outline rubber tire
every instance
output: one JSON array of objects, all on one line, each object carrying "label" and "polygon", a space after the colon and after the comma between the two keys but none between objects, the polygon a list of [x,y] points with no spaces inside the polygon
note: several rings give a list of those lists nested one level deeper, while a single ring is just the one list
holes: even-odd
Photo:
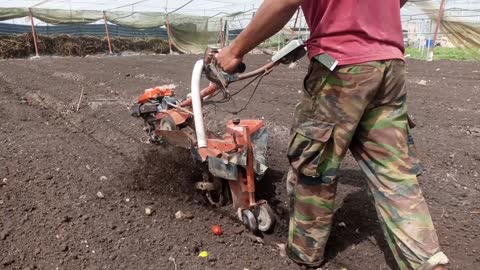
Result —
[{"label": "rubber tire", "polygon": [[168,115],[164,115],[166,116],[162,117],[159,123],[159,127],[157,127],[161,130],[171,131],[172,130],[178,130],[178,127],[172,117]]},{"label": "rubber tire", "polygon": [[275,224],[275,217],[271,208],[268,204],[265,203],[260,205],[257,210],[257,214],[256,218],[257,222],[258,230],[262,232],[268,232],[272,230]]},{"label": "rubber tire", "polygon": [[253,213],[249,209],[246,209],[242,210],[242,220],[244,225],[254,234],[258,232],[257,220],[256,219]]}]

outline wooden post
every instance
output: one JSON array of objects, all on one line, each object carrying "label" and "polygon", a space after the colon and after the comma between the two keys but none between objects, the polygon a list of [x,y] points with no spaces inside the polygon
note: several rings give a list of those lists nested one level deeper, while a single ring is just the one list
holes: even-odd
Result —
[{"label": "wooden post", "polygon": [[225,34],[225,42],[226,46],[229,46],[229,27],[228,20],[225,20],[224,32]]},{"label": "wooden post", "polygon": [[110,54],[114,53],[112,51],[112,47],[110,37],[109,30],[106,17],[105,11],[103,11],[103,16],[105,27],[105,29],[107,40],[109,50],[109,54]]},{"label": "wooden post", "polygon": [[[166,22],[167,36],[169,47],[169,52],[171,55],[173,51],[172,48],[171,34],[169,18],[168,5],[168,0],[166,0],[165,3],[165,14]],[[174,12],[173,10],[172,12]]]},{"label": "wooden post", "polygon": [[280,51],[280,47],[281,49],[280,44],[280,34],[281,36],[280,32],[278,33],[277,34],[277,52]]},{"label": "wooden post", "polygon": [[[433,56],[435,48],[436,41],[438,34],[440,25],[442,20],[444,8],[445,0],[441,0],[440,6],[439,9],[438,17],[437,17],[435,30],[433,39],[432,43],[433,42],[431,50],[431,57],[433,61]],[[428,56],[427,57],[428,59]]]},{"label": "wooden post", "polygon": [[433,40],[434,44],[435,44],[438,34],[440,25],[442,20],[444,8],[445,0],[441,0],[439,11],[436,23],[436,26],[434,34],[434,38]]},{"label": "wooden post", "polygon": [[223,25],[223,17],[221,17],[220,20],[220,48],[223,48],[224,46],[224,40]]},{"label": "wooden post", "polygon": [[291,34],[290,40],[293,40],[295,35],[295,28],[297,24],[297,19],[298,21],[300,11],[300,7],[299,7],[297,12],[293,28]]},{"label": "wooden post", "polygon": [[173,51],[172,49],[171,34],[169,18],[168,13],[166,13],[166,24],[168,39],[170,53],[171,55]]},{"label": "wooden post", "polygon": [[39,57],[39,52],[38,48],[36,32],[34,22],[33,15],[31,9],[32,8],[29,8],[29,12],[31,21],[32,35],[33,35],[34,45],[35,49],[36,57]]},{"label": "wooden post", "polygon": [[[303,20],[302,22],[303,12],[301,16],[299,15],[299,20],[297,30],[297,39],[300,39],[301,38],[302,28],[303,30],[302,25]],[[301,9],[299,7],[299,12],[300,14]]]}]

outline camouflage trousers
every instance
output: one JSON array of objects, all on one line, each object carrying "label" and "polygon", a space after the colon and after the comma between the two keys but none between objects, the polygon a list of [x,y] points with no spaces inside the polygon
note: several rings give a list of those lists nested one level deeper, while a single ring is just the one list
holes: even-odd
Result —
[{"label": "camouflage trousers", "polygon": [[291,259],[300,264],[314,267],[322,263],[326,241],[330,235],[337,185],[337,176],[341,163],[349,149],[366,175],[369,193],[373,201],[386,239],[400,269],[417,269],[428,270],[439,264],[448,264],[448,259],[440,250],[437,236],[425,201],[416,178],[418,171],[418,162],[412,154],[413,144],[409,130],[406,99],[404,62],[399,60],[370,62],[358,65],[343,66],[331,72],[315,61],[311,62],[307,76],[304,82],[305,93],[303,98],[296,108],[291,140],[287,153],[291,166],[287,180],[287,189],[291,197],[292,207],[290,219],[287,252]]}]

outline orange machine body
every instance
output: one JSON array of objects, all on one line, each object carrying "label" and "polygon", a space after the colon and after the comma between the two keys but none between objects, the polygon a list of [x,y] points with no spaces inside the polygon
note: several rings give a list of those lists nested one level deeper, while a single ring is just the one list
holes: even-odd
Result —
[{"label": "orange machine body", "polygon": [[173,90],[169,88],[159,87],[157,85],[157,87],[146,89],[143,95],[138,99],[138,103],[142,104],[146,102],[151,99],[156,99],[154,98],[169,96],[173,96],[174,92]]},{"label": "orange machine body", "polygon": [[[241,120],[235,124],[231,119],[226,126],[226,133],[220,137],[209,135],[207,141],[207,147],[197,149],[199,155],[202,161],[206,161],[210,157],[225,159],[226,163],[230,154],[240,153],[246,151],[247,155],[246,167],[239,172],[237,181],[228,181],[230,187],[234,208],[247,209],[258,204],[255,199],[255,184],[253,144],[250,137],[256,132],[263,127],[263,120]],[[195,145],[196,141],[195,136],[193,131],[186,132],[178,130],[156,130],[155,134],[178,146],[191,147]],[[179,108],[173,108],[158,113],[155,117],[156,121],[160,121],[167,116],[171,118],[177,127],[183,124],[191,117],[191,113],[185,110],[179,109],[191,106],[191,97],[179,104]],[[165,87],[154,87],[156,88],[147,89],[143,95],[138,99],[138,103],[144,103],[151,99],[155,99],[161,97],[173,96],[173,90]],[[215,85],[211,84],[200,92],[202,98],[215,92],[219,88]]]},{"label": "orange machine body", "polygon": [[206,160],[208,156],[219,158],[221,158],[230,153],[237,153],[247,150],[247,163],[245,170],[239,174],[239,179],[236,181],[228,181],[230,187],[234,208],[246,209],[256,204],[254,195],[255,193],[255,180],[253,164],[254,162],[253,149],[253,145],[250,137],[256,132],[263,127],[263,120],[241,120],[237,125],[231,120],[227,122],[227,130],[222,139],[214,138],[209,138],[207,141],[207,147],[198,149],[200,155],[202,160]]}]

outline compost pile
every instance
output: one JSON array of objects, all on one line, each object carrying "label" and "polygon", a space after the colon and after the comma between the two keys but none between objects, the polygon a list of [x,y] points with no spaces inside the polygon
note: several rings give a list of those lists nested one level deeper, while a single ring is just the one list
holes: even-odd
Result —
[{"label": "compost pile", "polygon": [[[59,35],[55,36],[38,36],[38,45],[40,54],[45,55],[72,56],[83,56],[108,52],[108,44],[106,39],[92,36],[82,36]],[[0,36],[0,58],[25,58],[35,53],[33,37],[31,33],[11,36]],[[168,42],[160,39],[142,39],[120,38],[111,38],[112,50],[116,53],[126,51],[142,52],[165,53],[169,52]]]}]

